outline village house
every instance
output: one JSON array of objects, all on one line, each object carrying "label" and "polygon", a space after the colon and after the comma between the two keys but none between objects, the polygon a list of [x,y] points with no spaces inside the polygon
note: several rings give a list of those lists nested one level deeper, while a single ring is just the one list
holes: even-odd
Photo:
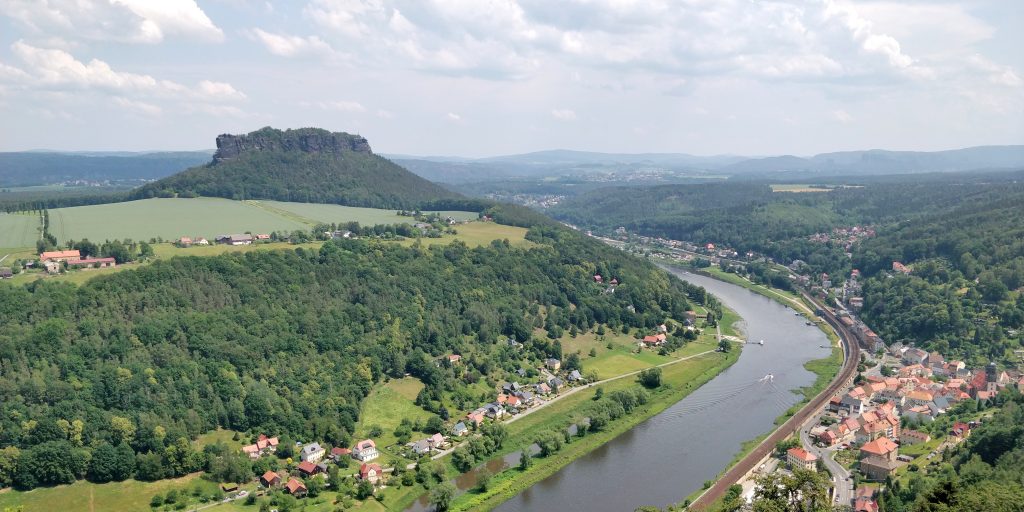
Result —
[{"label": "village house", "polygon": [[304,446],[301,448],[299,456],[301,461],[308,462],[317,463],[321,461],[325,454],[325,449],[318,443],[314,442]]},{"label": "village house", "polygon": [[904,446],[908,446],[927,442],[931,440],[930,434],[910,429],[904,429],[900,435],[900,444]]},{"label": "village house", "polygon": [[485,411],[482,407],[467,414],[466,419],[471,422],[478,428],[484,421],[485,417]]},{"label": "village house", "polygon": [[280,475],[275,472],[267,470],[260,478],[260,483],[267,488],[271,488],[276,486],[280,484],[281,480]]},{"label": "village house", "polygon": [[496,403],[490,403],[484,407],[485,415],[490,418],[497,420],[502,418],[506,413],[505,409],[500,405]]},{"label": "village house", "polygon": [[236,246],[245,245],[250,245],[253,241],[253,236],[249,234],[233,234],[231,235],[219,235],[216,239],[217,243],[218,243]]},{"label": "village house", "polygon": [[519,398],[524,405],[528,405],[532,404],[534,397],[533,392],[523,390],[516,393],[515,396]]},{"label": "village house", "polygon": [[343,447],[333,447],[330,452],[330,458],[336,462],[340,460],[345,457],[350,457],[352,452],[350,449]]},{"label": "village house", "polygon": [[358,442],[352,450],[352,457],[358,460],[365,462],[377,458],[379,454],[374,441],[369,439]]},{"label": "village house", "polygon": [[383,471],[381,465],[374,463],[365,463],[360,466],[359,475],[360,480],[366,481],[372,484],[376,485],[379,480],[383,477]]},{"label": "village house", "polygon": [[869,480],[884,480],[893,474],[898,466],[896,459],[898,452],[898,446],[886,437],[880,437],[864,445],[860,448],[861,460],[859,464],[859,468]]},{"label": "village house", "polygon": [[182,237],[177,240],[176,244],[180,247],[186,248],[191,246],[193,244],[193,240],[189,237]]},{"label": "village house", "polygon": [[545,365],[549,370],[554,371],[558,371],[561,367],[561,363],[559,359],[550,358],[545,361]]},{"label": "village house", "polygon": [[812,471],[816,471],[816,461],[819,460],[817,456],[805,450],[801,447],[796,447],[788,449],[787,453],[787,461],[792,469],[798,468]]},{"label": "village house", "polygon": [[875,488],[864,486],[858,486],[854,501],[854,512],[879,512],[879,507],[877,501],[874,500]]},{"label": "village house", "polygon": [[242,450],[249,458],[254,460],[259,459],[262,455],[274,452],[276,449],[279,442],[277,437],[269,438],[261,433],[256,443],[247,446],[243,446]]},{"label": "village house", "polygon": [[539,383],[534,386],[538,394],[545,395],[550,394],[551,390],[550,386],[546,383]]},{"label": "village house", "polygon": [[88,258],[80,259],[74,258],[66,260],[67,267],[86,268],[104,268],[116,266],[116,259],[109,257],[103,258]]},{"label": "village house", "polygon": [[427,441],[433,450],[440,450],[445,443],[445,439],[443,435],[439,433],[435,433],[427,439]]},{"label": "village house", "polygon": [[269,241],[271,237],[270,236],[269,234],[256,234],[254,237],[255,240],[264,241]]},{"label": "village house", "polygon": [[418,441],[408,443],[407,446],[411,447],[413,453],[417,456],[427,454],[432,450],[426,438]]},{"label": "village house", "polygon": [[667,340],[666,334],[662,333],[657,333],[659,334],[645,336],[642,340],[643,345],[650,347],[654,347],[663,345]]},{"label": "village house", "polygon": [[296,478],[290,478],[284,487],[286,493],[290,494],[297,498],[301,498],[305,497],[308,491],[304,483]]},{"label": "village house", "polygon": [[578,370],[574,370],[567,375],[567,380],[570,382],[576,382],[582,380],[582,376]]},{"label": "village house", "polygon": [[907,267],[899,261],[894,261],[892,264],[892,269],[893,271],[905,274],[911,274],[911,269]]},{"label": "village house", "polygon": [[929,355],[926,351],[916,348],[910,348],[902,354],[902,362],[906,365],[920,365],[924,366],[927,361]]},{"label": "village house", "polygon": [[462,356],[458,354],[451,354],[447,356],[447,360],[450,365],[454,366],[460,364],[461,364]]},{"label": "village house", "polygon": [[327,470],[326,465],[322,464],[317,464],[310,461],[303,461],[298,464],[297,469],[304,477],[309,477],[326,472]]},{"label": "village house", "polygon": [[9,279],[13,277],[13,272],[10,268],[4,267],[0,269],[0,278],[5,279]]},{"label": "village house", "polygon": [[194,244],[196,245],[205,246],[209,245],[209,241],[206,238],[200,237],[196,239],[195,238]]},{"label": "village house", "polygon": [[962,422],[955,422],[950,430],[950,434],[960,439],[964,439],[970,436],[972,429],[970,425]]},{"label": "village house", "polygon": [[61,268],[61,263],[57,261],[51,261],[46,261],[42,263],[47,273],[56,274],[60,272]]},{"label": "village house", "polygon": [[469,433],[467,426],[464,422],[458,422],[453,426],[452,431],[452,435],[457,437],[461,437]]},{"label": "village house", "polygon": [[71,259],[80,259],[81,255],[79,250],[67,250],[63,251],[52,251],[42,252],[39,258],[41,262],[62,262]]}]

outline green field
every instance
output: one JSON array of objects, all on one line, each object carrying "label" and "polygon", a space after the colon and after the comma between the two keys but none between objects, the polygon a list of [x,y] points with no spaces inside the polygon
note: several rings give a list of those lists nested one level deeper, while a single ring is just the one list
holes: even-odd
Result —
[{"label": "green field", "polygon": [[[411,218],[397,215],[397,211],[369,208],[353,207],[330,204],[302,203],[271,201],[248,201],[246,202],[274,212],[283,216],[306,222],[317,223],[347,222],[356,221],[362,225],[393,224],[406,222],[411,223],[416,222]],[[438,212],[442,217],[450,216],[458,220],[475,220],[479,215],[473,212],[442,211]]]},{"label": "green field", "polygon": [[34,247],[40,236],[39,231],[41,224],[40,216],[36,213],[23,212],[14,214],[0,213],[0,247]]},{"label": "green field", "polygon": [[[40,512],[51,511],[74,512],[115,511],[149,511],[151,497],[175,489],[187,495],[194,489],[200,489],[205,496],[218,490],[217,484],[198,478],[198,473],[180,478],[160,480],[155,482],[143,482],[132,480],[114,483],[98,484],[82,481],[69,485],[39,488],[25,492],[21,492],[7,489],[0,493],[0,509],[21,506],[24,512]],[[190,502],[189,511],[199,504],[196,498],[188,496]]]},{"label": "green field", "polygon": [[413,403],[417,395],[424,386],[418,379],[411,377],[401,379],[392,380],[385,384],[375,386],[368,397],[363,402],[359,421],[356,428],[356,438],[361,439],[368,437],[368,432],[371,426],[379,426],[384,434],[375,439],[379,447],[383,448],[394,444],[396,440],[393,432],[403,419],[427,421],[431,414]]},{"label": "green field", "polygon": [[158,237],[170,240],[185,236],[199,236],[211,238],[221,234],[252,232],[287,231],[309,228],[305,224],[273,214],[265,210],[242,202],[223,199],[206,198],[186,199],[168,198],[55,209],[50,211],[51,233],[60,241],[87,238],[94,241],[128,238],[138,240],[147,240]]}]

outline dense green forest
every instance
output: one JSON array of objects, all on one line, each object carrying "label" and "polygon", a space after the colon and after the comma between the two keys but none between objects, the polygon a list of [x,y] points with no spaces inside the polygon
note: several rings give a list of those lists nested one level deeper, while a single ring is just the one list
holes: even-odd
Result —
[{"label": "dense green forest", "polygon": [[415,208],[430,203],[432,208],[438,209],[437,203],[442,200],[465,200],[462,196],[417,176],[386,159],[371,152],[364,138],[312,128],[281,131],[269,127],[242,136],[222,136],[218,138],[219,149],[212,163],[191,169],[143,186],[132,193],[132,198],[209,196],[236,199],[269,199],[285,201],[329,203],[378,208]]},{"label": "dense green forest", "polygon": [[[557,218],[606,233],[621,225],[634,232],[701,243],[710,242],[765,254],[786,265],[797,258],[807,263],[811,274],[825,273],[844,277],[855,267],[864,275],[864,320],[887,341],[911,342],[980,364],[989,360],[1012,361],[1014,349],[1020,348],[1019,332],[1024,326],[1024,298],[1019,290],[1024,284],[1024,173],[1014,172],[878,177],[855,187],[838,188],[826,193],[773,193],[769,184],[746,183],[640,188],[613,188],[585,194],[551,210]],[[847,247],[846,240],[812,241],[810,235],[852,225],[872,226],[878,234]],[[911,266],[911,275],[891,273],[893,260]],[[768,266],[754,264],[747,271],[768,276]]]},{"label": "dense green forest", "polygon": [[[211,257],[180,257],[93,279],[79,287],[44,280],[18,287],[0,286],[0,315],[5,323],[0,338],[0,482],[26,488],[67,482],[84,477],[99,481],[128,478],[155,479],[207,468],[222,478],[250,478],[253,468],[213,449],[197,453],[188,441],[217,427],[347,445],[358,417],[359,405],[376,381],[411,373],[427,385],[418,402],[445,419],[449,411],[477,405],[480,398],[467,387],[479,379],[503,377],[521,365],[562,353],[559,343],[532,335],[542,307],[547,331],[652,328],[669,316],[680,318],[694,300],[718,308],[704,291],[663,273],[653,266],[549,222],[536,225],[526,235],[535,245],[527,250],[499,241],[473,250],[460,243],[428,249],[361,240],[326,243],[320,250],[260,251]],[[465,377],[459,379],[451,368],[434,364],[437,356],[453,352],[465,355]],[[528,225],[533,214],[512,208],[490,212]],[[612,294],[591,278],[596,273],[618,277],[621,283]],[[498,340],[507,335],[526,343],[518,352]]]},{"label": "dense green forest", "polygon": [[942,459],[933,461],[927,472],[914,468],[907,478],[888,483],[879,503],[882,512],[937,512],[970,511],[1019,512],[1024,510],[1024,502],[1020,501],[1024,493],[1024,397],[1011,389],[1000,394],[995,402],[1002,407],[972,432],[969,438],[956,449],[943,452]]},{"label": "dense green forest", "polygon": [[[1016,358],[1011,351],[1020,347],[1020,336],[1010,334],[1024,328],[1024,295],[1020,290],[1024,285],[1024,187],[1006,186],[993,198],[954,208],[949,212],[930,215],[880,231],[876,238],[865,240],[854,251],[853,264],[870,276],[864,283],[864,318],[885,340],[915,342],[944,353],[959,354],[977,363],[992,360],[1010,361]],[[894,261],[900,261],[912,268],[911,275],[900,275],[886,272]]]}]

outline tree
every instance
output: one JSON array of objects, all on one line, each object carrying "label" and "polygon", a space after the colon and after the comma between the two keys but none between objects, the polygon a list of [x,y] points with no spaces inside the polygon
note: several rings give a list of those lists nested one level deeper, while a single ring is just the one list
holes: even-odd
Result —
[{"label": "tree", "polygon": [[370,496],[372,496],[374,492],[374,487],[369,481],[365,480],[361,480],[356,489],[356,497],[360,500],[364,500]]},{"label": "tree", "polygon": [[731,344],[728,340],[722,339],[719,343],[718,347],[721,352],[728,352],[732,349]]},{"label": "tree", "polygon": [[641,371],[638,378],[639,383],[647,388],[652,389],[659,387],[661,384],[661,380],[662,372],[661,368],[656,367]]},{"label": "tree", "polygon": [[456,492],[455,486],[448,482],[443,482],[434,487],[430,493],[430,503],[434,506],[437,511],[442,512],[447,511]]},{"label": "tree", "polygon": [[521,448],[520,455],[519,469],[522,471],[526,471],[532,464],[531,448],[529,446]]},{"label": "tree", "polygon": [[119,461],[118,453],[116,448],[108,443],[104,443],[93,450],[92,457],[89,463],[89,467],[87,476],[92,482],[103,483],[113,480]]},{"label": "tree", "polygon": [[308,496],[314,498],[320,495],[320,493],[325,489],[325,483],[324,479],[318,476],[314,476],[306,480],[305,483],[307,490]]}]

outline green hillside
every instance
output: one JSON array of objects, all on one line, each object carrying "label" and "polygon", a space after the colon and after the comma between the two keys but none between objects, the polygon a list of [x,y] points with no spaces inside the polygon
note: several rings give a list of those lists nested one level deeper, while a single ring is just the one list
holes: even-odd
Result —
[{"label": "green hillside", "polygon": [[133,198],[208,196],[235,199],[267,199],[295,202],[329,203],[378,208],[414,208],[429,205],[434,209],[459,209],[443,202],[465,200],[462,196],[417,176],[371,151],[368,142],[360,136],[311,128],[282,131],[268,127],[245,135],[222,135],[217,138],[218,149],[211,163],[190,169],[136,189],[132,194]]}]

